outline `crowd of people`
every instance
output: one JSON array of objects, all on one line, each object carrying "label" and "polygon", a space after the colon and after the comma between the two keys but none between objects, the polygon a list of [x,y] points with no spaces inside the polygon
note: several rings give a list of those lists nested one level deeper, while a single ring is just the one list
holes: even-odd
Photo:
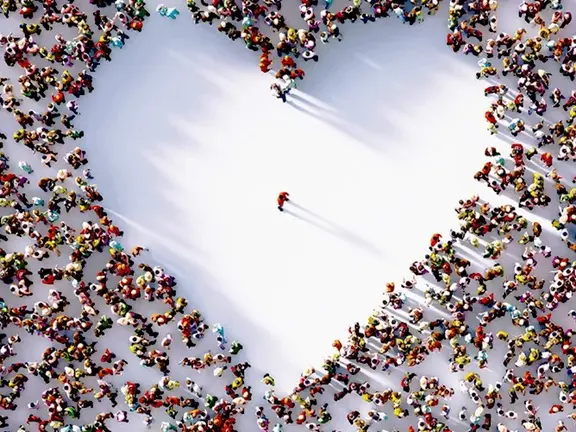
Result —
[{"label": "crowd of people", "polygon": [[[576,403],[576,348],[572,340],[574,332],[556,314],[575,292],[576,188],[570,162],[575,159],[576,93],[553,87],[549,65],[557,67],[564,81],[575,80],[576,39],[562,34],[573,18],[559,0],[521,1],[518,12],[529,26],[510,35],[498,31],[498,0],[449,1],[447,45],[455,51],[479,57],[477,78],[489,80],[485,93],[491,104],[485,115],[489,131],[506,143],[485,148],[489,159],[474,177],[495,192],[518,200],[518,205],[492,205],[476,196],[461,201],[456,209],[459,226],[448,234],[433,234],[428,255],[410,265],[411,276],[398,285],[387,283],[381,304],[364,325],[353,324],[346,341],[333,341],[334,352],[319,367],[306,370],[290,395],[278,394],[272,374],[261,378],[263,400],[255,399],[241,342],[227,340],[223,326],[206,323],[202,314],[177,293],[176,280],[158,265],[146,263],[145,247],[124,248],[121,229],[108,215],[81,146],[83,131],[73,127],[79,113],[79,98],[94,90],[93,77],[102,60],[110,61],[115,48],[122,48],[133,30],[140,32],[150,14],[143,0],[90,0],[89,14],[72,1],[4,0],[0,8],[6,17],[21,16],[20,34],[0,35],[6,65],[14,69],[18,78],[0,77],[2,111],[16,122],[2,125],[0,164],[2,182],[0,276],[9,289],[0,300],[0,409],[11,411],[29,410],[24,424],[13,424],[14,414],[0,416],[0,429],[15,431],[107,432],[139,414],[147,427],[156,422],[161,431],[236,431],[239,416],[252,409],[259,430],[281,432],[286,425],[300,425],[310,431],[333,430],[330,424],[340,411],[337,402],[356,394],[369,408],[347,412],[346,421],[357,431],[397,429],[395,419],[408,420],[407,432],[510,431],[513,421],[529,432],[545,431],[540,412],[553,416],[555,432],[575,429],[573,407]],[[342,39],[341,25],[347,22],[371,23],[392,15],[410,26],[439,11],[440,1],[357,0],[337,11],[331,0],[302,0],[298,3],[303,28],[290,27],[280,11],[288,6],[279,0],[186,1],[195,23],[217,23],[218,31],[260,53],[260,69],[267,74],[274,68],[273,95],[284,101],[304,73],[296,61],[318,60],[315,34],[322,43]],[[442,377],[406,372],[396,385],[386,388],[367,379],[362,370],[387,372],[417,367],[441,351],[449,353],[448,366]],[[212,395],[191,378],[175,379],[175,367],[209,372],[222,381],[223,395]],[[50,343],[38,360],[15,361],[27,349],[20,344],[27,333]],[[150,387],[122,377],[134,364],[160,372],[161,379]],[[106,347],[106,337],[124,328],[132,358],[124,358]],[[460,390],[469,397],[469,404],[451,409],[455,390],[443,383],[448,372],[461,375]],[[490,364],[503,362],[506,371],[499,381],[485,383],[481,372]],[[540,208],[559,206],[559,213],[549,228],[531,215]],[[175,360],[170,356],[173,338],[165,329],[173,329],[190,355]],[[32,159],[13,162],[7,157],[14,145],[28,148]],[[20,400],[41,379],[45,386],[38,401]],[[174,6],[158,5],[157,14],[173,20],[180,14]],[[541,408],[533,400],[551,393],[556,402]],[[11,251],[11,238],[28,242],[23,251]],[[467,257],[469,249],[482,255],[482,266]],[[498,345],[504,348],[504,358],[489,356]],[[290,199],[285,191],[278,198],[278,210]],[[60,33],[61,27],[75,33],[68,39]],[[512,253],[517,262],[510,266],[504,258]],[[407,320],[397,318],[399,310],[406,311]],[[87,419],[98,406],[108,407]],[[554,112],[565,116],[549,122]],[[211,338],[214,349],[204,349]],[[546,240],[562,238],[558,245]],[[484,40],[484,31],[495,36]]]}]

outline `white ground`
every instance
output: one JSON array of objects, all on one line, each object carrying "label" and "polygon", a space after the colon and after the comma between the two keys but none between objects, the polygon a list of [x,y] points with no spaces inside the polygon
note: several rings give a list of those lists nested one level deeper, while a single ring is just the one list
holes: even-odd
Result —
[{"label": "white ground", "polygon": [[[386,281],[404,277],[408,264],[423,254],[431,233],[454,226],[453,209],[458,200],[478,188],[471,176],[481,165],[481,155],[488,139],[482,115],[487,103],[482,91],[485,84],[474,80],[474,61],[466,62],[444,46],[445,19],[439,16],[418,27],[403,26],[394,18],[366,28],[349,28],[342,44],[333,43],[314,67],[289,106],[269,96],[270,77],[259,72],[253,54],[207,27],[193,26],[184,14],[175,22],[151,18],[145,31],[120,54],[97,72],[97,91],[81,101],[82,125],[88,135],[84,143],[108,207],[129,226],[126,239],[151,247],[155,258],[177,273],[181,289],[190,294],[212,321],[219,319],[234,337],[243,341],[253,362],[274,374],[282,390],[293,386],[303,368],[325,356],[334,337],[342,336],[352,322],[364,319],[378,302]],[[302,209],[288,205],[284,215],[276,210],[275,197],[285,189]]]},{"label": "white ground", "polygon": [[[180,290],[213,321],[223,323],[230,339],[241,340],[256,374],[267,370],[275,376],[280,394],[292,389],[304,367],[321,362],[335,337],[343,337],[350,323],[363,320],[379,302],[386,281],[400,282],[411,262],[424,254],[430,235],[455,225],[454,208],[458,200],[477,192],[493,203],[495,197],[471,177],[481,167],[483,148],[494,144],[486,130],[483,115],[488,103],[481,90],[488,84],[474,80],[475,59],[453,54],[445,45],[446,5],[440,13],[420,26],[402,26],[394,17],[369,25],[346,26],[344,42],[324,47],[319,64],[306,64],[307,78],[285,106],[267,92],[272,77],[259,72],[255,55],[207,26],[194,26],[185,10],[175,23],[153,15],[142,34],[134,34],[123,51],[96,71],[95,92],[80,101],[82,116],[76,123],[88,135],[83,143],[107,207],[126,232],[125,245],[142,244],[152,249],[153,258],[177,275]],[[287,190],[298,207],[288,204],[284,215],[276,210],[275,197],[280,190]],[[247,414],[249,427],[240,430],[255,430],[251,411]],[[430,373],[442,374],[443,369],[428,363]],[[458,386],[453,376],[445,373],[448,384]],[[495,365],[494,379],[500,379],[500,368]],[[129,426],[140,430],[140,422]]]}]

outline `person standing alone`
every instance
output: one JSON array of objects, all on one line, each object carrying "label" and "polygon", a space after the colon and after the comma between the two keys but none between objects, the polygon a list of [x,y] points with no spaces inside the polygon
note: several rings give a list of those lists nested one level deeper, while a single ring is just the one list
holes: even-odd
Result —
[{"label": "person standing alone", "polygon": [[287,192],[280,192],[277,198],[278,209],[279,211],[283,211],[283,207],[285,203],[289,201],[289,193]]}]

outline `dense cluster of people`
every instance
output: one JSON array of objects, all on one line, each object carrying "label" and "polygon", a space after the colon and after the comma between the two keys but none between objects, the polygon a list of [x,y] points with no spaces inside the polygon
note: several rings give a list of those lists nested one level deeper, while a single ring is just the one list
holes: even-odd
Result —
[{"label": "dense cluster of people", "polygon": [[[143,0],[91,0],[88,14],[71,0],[4,0],[0,6],[5,17],[22,16],[21,34],[0,35],[5,63],[16,71],[17,78],[0,77],[2,114],[14,117],[13,127],[2,123],[0,143],[27,148],[40,156],[40,165],[21,159],[14,165],[5,153],[0,153],[1,196],[0,277],[9,289],[0,301],[0,409],[12,411],[30,409],[24,424],[13,424],[14,415],[0,416],[0,429],[23,431],[97,432],[115,429],[111,422],[127,423],[136,412],[148,427],[156,420],[161,431],[236,431],[238,418],[253,403],[258,430],[281,432],[285,425],[301,425],[311,431],[329,430],[339,400],[357,394],[370,408],[347,412],[346,421],[358,431],[374,430],[389,419],[409,420],[408,432],[470,430],[512,431],[510,421],[532,432],[545,431],[534,398],[554,392],[556,402],[542,409],[555,419],[555,432],[576,428],[571,407],[576,404],[576,347],[571,339],[575,331],[561,323],[556,311],[570,300],[576,288],[575,266],[571,253],[576,250],[576,190],[570,162],[575,159],[576,93],[552,86],[552,75],[543,65],[556,65],[566,82],[576,76],[576,38],[561,36],[573,18],[559,0],[522,1],[517,12],[531,27],[518,29],[514,35],[499,33],[497,21],[498,0],[450,0],[447,43],[454,51],[479,57],[477,79],[493,80],[484,92],[491,104],[485,115],[490,133],[510,139],[506,151],[490,145],[484,152],[490,159],[475,176],[497,194],[517,195],[518,205],[492,205],[476,196],[461,201],[456,209],[460,226],[446,235],[433,234],[428,255],[409,266],[413,276],[399,284],[387,283],[382,302],[365,324],[350,326],[348,341],[333,341],[334,352],[319,367],[306,370],[290,395],[277,395],[273,375],[263,375],[262,406],[255,401],[241,342],[227,340],[223,326],[211,324],[176,291],[176,280],[158,265],[146,263],[146,249],[140,245],[126,250],[122,243],[123,233],[106,212],[80,142],[85,134],[74,126],[82,96],[93,91],[93,75],[103,59],[110,62],[114,48],[123,48],[132,30],[141,31],[150,14]],[[272,93],[282,101],[305,73],[295,62],[317,60],[316,34],[322,43],[343,38],[340,25],[349,22],[369,23],[390,15],[412,25],[437,12],[441,1],[354,0],[343,9],[333,11],[333,0],[301,0],[298,5],[304,28],[291,27],[281,13],[282,0],[186,1],[195,23],[217,23],[218,31],[260,53],[260,69],[266,73],[277,67]],[[460,390],[469,397],[469,404],[452,410],[450,402],[455,392],[441,377],[405,372],[397,385],[385,388],[362,375],[362,370],[387,372],[415,367],[441,351],[449,351],[448,372],[461,374]],[[224,381],[222,396],[212,395],[191,378],[175,379],[173,367],[209,372]],[[38,360],[14,361],[25,333],[48,340],[49,345]],[[485,383],[481,371],[494,359],[489,354],[500,345],[506,350],[502,361],[507,370],[499,381]],[[148,387],[121,377],[135,363],[158,371],[162,379]],[[105,347],[107,334],[125,329],[132,358],[125,358]],[[545,223],[526,212],[559,204],[559,215],[550,223],[559,235],[547,238]],[[165,329],[173,329],[189,354],[175,362],[170,354],[174,338]],[[22,395],[40,379],[45,383],[39,401],[21,401]],[[161,4],[155,10],[160,16],[175,20],[179,9]],[[23,251],[9,251],[11,237],[27,240]],[[88,419],[89,413],[103,402],[108,408]],[[277,198],[279,211],[289,199],[286,191]],[[469,259],[470,251],[482,253],[482,264]],[[504,258],[511,254],[518,260],[509,269]],[[553,245],[546,239],[559,237],[565,244]],[[215,349],[204,349],[211,333]],[[59,33],[60,26],[74,34],[68,38]],[[482,29],[496,36],[485,41]],[[516,79],[515,91],[506,81]],[[565,117],[548,121],[554,113]],[[47,284],[48,292],[34,289]],[[540,269],[552,270],[552,279]]]},{"label": "dense cluster of people", "polygon": [[[7,243],[0,251],[1,279],[9,289],[0,301],[0,326],[7,332],[0,334],[1,353],[0,408],[12,411],[29,409],[24,425],[14,424],[14,416],[0,416],[0,429],[22,432],[35,428],[40,431],[57,430],[63,432],[102,432],[116,429],[110,422],[129,423],[130,411],[141,415],[146,426],[155,421],[155,411],[163,409],[166,419],[176,419],[178,428],[168,420],[159,424],[161,430],[232,431],[238,414],[250,397],[250,387],[242,383],[249,363],[234,360],[243,347],[236,341],[227,342],[222,326],[206,324],[200,312],[188,306],[187,300],[176,293],[176,280],[160,267],[148,264],[141,259],[146,250],[138,245],[127,252],[121,242],[122,231],[110,218],[101,203],[102,199],[89,168],[85,150],[71,142],[83,139],[84,133],[74,126],[79,110],[79,98],[94,90],[92,75],[103,60],[110,61],[114,48],[122,48],[132,30],[141,31],[145,20],[150,14],[143,0],[93,0],[88,13],[73,2],[9,0],[2,2],[2,11],[6,17],[19,14],[24,20],[20,26],[21,33],[0,34],[5,64],[16,70],[17,80],[7,76],[0,78],[2,111],[15,120],[11,129],[2,119],[2,144],[12,138],[8,152],[25,147],[40,156],[40,168],[35,162],[23,160],[13,164],[5,153],[0,154],[2,187],[0,201],[3,211],[0,220],[3,242],[9,242],[11,236],[26,239],[28,245],[21,251],[10,251]],[[191,350],[213,333],[219,352],[197,352],[181,360],[178,366],[198,371],[210,368],[216,377],[228,370],[230,400],[208,394],[190,377],[181,383],[169,376],[175,361],[169,357],[172,335],[160,337],[159,326],[176,328],[184,345]],[[18,345],[24,332],[48,340],[49,346],[35,361],[11,361],[18,353]],[[159,370],[163,377],[158,383],[145,389],[141,383],[121,380],[126,367],[134,364]],[[129,329],[127,341],[134,359],[123,358],[102,344],[112,327]],[[39,401],[21,403],[20,399],[31,382],[39,379],[46,385]],[[109,408],[89,418],[91,411],[103,400],[109,400]],[[172,8],[158,7],[158,13],[171,18],[177,15]],[[157,304],[153,314],[143,313],[142,308],[153,302]],[[174,392],[182,384],[188,391],[183,395]],[[66,38],[60,32],[67,27],[73,36]],[[81,309],[73,313],[72,296]],[[86,271],[90,262],[98,268],[96,272]],[[48,291],[33,289],[39,281]],[[31,184],[31,176],[39,176],[36,186]],[[32,109],[37,103],[45,109]],[[93,256],[107,256],[103,261]],[[126,404],[120,406],[122,395]]]},{"label": "dense cluster of people", "polygon": [[[574,231],[570,226],[576,219],[575,190],[563,182],[562,170],[571,171],[567,163],[575,158],[573,121],[576,116],[576,91],[564,95],[560,87],[550,89],[552,74],[541,65],[550,61],[558,66],[561,75],[573,81],[575,76],[576,40],[560,34],[572,21],[572,13],[564,9],[561,1],[520,2],[517,13],[531,28],[518,28],[514,35],[498,32],[497,0],[467,2],[454,0],[449,5],[447,44],[455,51],[479,57],[477,79],[503,79],[509,75],[517,79],[515,92],[506,85],[496,82],[486,88],[485,95],[494,99],[485,115],[491,134],[498,134],[502,124],[514,139],[534,139],[534,146],[512,142],[508,159],[494,146],[486,147],[485,155],[491,158],[475,176],[499,195],[510,185],[519,195],[518,209],[511,205],[493,206],[475,196],[461,202],[457,210],[460,227],[445,240],[438,234],[432,237],[429,255],[410,266],[416,279],[403,281],[400,291],[389,283],[382,306],[363,327],[358,324],[350,328],[350,337],[346,344],[335,341],[336,354],[327,359],[321,370],[311,369],[305,372],[290,398],[279,398],[270,390],[265,397],[279,418],[288,423],[306,424],[308,430],[318,430],[331,419],[327,404],[315,411],[323,392],[330,387],[341,388],[332,395],[336,402],[352,392],[380,408],[389,402],[396,417],[403,418],[408,415],[407,405],[420,417],[418,425],[408,430],[448,431],[449,404],[443,403],[438,415],[433,414],[440,398],[450,399],[453,390],[445,388],[427,399],[425,384],[411,393],[409,383],[416,375],[408,372],[400,384],[406,395],[394,388],[371,392],[369,382],[351,379],[364,367],[386,370],[404,365],[417,366],[448,341],[452,351],[449,365],[451,372],[464,372],[473,360],[480,370],[488,366],[488,355],[497,339],[507,346],[503,365],[528,369],[522,373],[511,367],[500,382],[484,385],[479,374],[470,371],[460,385],[475,405],[471,415],[463,408],[458,415],[459,420],[469,422],[469,430],[508,430],[506,419],[518,419],[523,414],[506,408],[501,401],[504,390],[509,394],[509,408],[527,393],[536,396],[556,388],[561,402],[548,407],[549,415],[557,414],[576,401],[576,383],[572,379],[576,360],[571,328],[560,325],[551,312],[570,300],[574,291],[573,260],[544,243],[541,223],[526,216],[519,209],[533,210],[538,206],[549,206],[554,199],[546,194],[546,178],[552,181],[561,206],[559,215],[552,223],[570,250],[576,251]],[[273,11],[253,3],[254,9],[233,16],[236,21],[242,20],[242,32],[224,19],[221,25],[237,37],[255,35],[262,41],[260,67],[265,74],[272,68],[272,45],[254,23],[259,15],[278,37],[276,56],[280,62],[272,90],[283,101],[303,73],[292,74],[298,58],[317,60],[315,33],[325,43],[342,35],[338,25],[348,21],[372,22],[391,11],[404,22],[411,24],[422,21],[424,7],[432,15],[438,8],[439,2],[413,2],[369,1],[369,12],[359,1],[335,13],[330,12],[331,1],[326,3],[316,19],[318,2],[303,1],[300,10],[308,28],[298,29],[288,26],[276,1],[267,4]],[[366,417],[355,411],[348,413],[349,423],[364,431],[388,416],[372,409]],[[521,423],[526,431],[542,430],[541,422],[532,400],[523,398],[525,409]],[[474,269],[474,264],[458,251],[468,247],[483,248],[482,258],[494,261],[486,268]],[[195,8],[193,12],[206,22],[228,16],[225,7],[202,12]],[[445,308],[452,318],[427,321],[424,306]],[[525,249],[517,254],[523,259],[508,270],[502,260],[517,244]],[[402,291],[419,287],[423,284],[424,305],[413,304]],[[569,117],[546,124],[549,99],[552,108],[562,107]],[[552,281],[540,276],[535,266],[548,260],[554,276]],[[515,336],[504,330],[488,331],[494,325],[505,328],[497,318],[507,318],[518,332]],[[390,309],[406,309],[410,319],[408,324],[386,311]],[[258,407],[258,419],[264,431],[270,422]],[[374,352],[367,344],[375,339],[381,344],[380,352]],[[480,324],[471,327],[469,316],[474,309]],[[556,432],[569,429],[560,418],[555,427]],[[534,115],[538,118],[533,126],[527,124],[526,116]],[[421,377],[424,383],[433,382],[439,387],[438,378]],[[492,425],[492,409],[502,420]],[[244,39],[248,48],[255,49],[255,42]],[[286,200],[281,194],[278,198],[279,210]],[[502,68],[492,64],[495,57],[502,61]],[[486,39],[483,28],[495,37]],[[551,150],[556,143],[559,147],[555,156]],[[501,285],[501,289],[491,292],[488,288]],[[517,302],[509,302],[512,292]],[[296,413],[294,399],[300,404]]]},{"label": "dense cluster of people", "polygon": [[300,15],[305,25],[299,28],[291,26],[288,18],[282,14],[282,0],[243,1],[225,0],[206,1],[187,0],[187,6],[196,23],[218,23],[218,30],[232,40],[242,39],[248,49],[260,53],[259,68],[264,73],[268,73],[274,68],[275,81],[271,85],[270,89],[273,95],[285,102],[291,90],[297,87],[297,80],[303,80],[306,72],[296,63],[301,59],[305,62],[318,60],[317,43],[327,44],[331,41],[342,41],[341,24],[360,22],[365,24],[375,22],[379,19],[392,16],[398,17],[403,22],[412,25],[423,21],[425,14],[434,15],[440,7],[440,0],[399,1],[383,0],[352,0],[339,10],[334,10],[334,0],[302,0],[297,3]]}]

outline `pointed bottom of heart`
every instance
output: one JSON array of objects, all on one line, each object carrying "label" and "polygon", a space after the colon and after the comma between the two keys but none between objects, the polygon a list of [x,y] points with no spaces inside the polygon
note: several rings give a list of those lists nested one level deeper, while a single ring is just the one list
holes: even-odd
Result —
[{"label": "pointed bottom of heart", "polygon": [[[229,336],[241,340],[255,369],[272,373],[281,391],[290,391],[305,366],[321,363],[334,338],[345,338],[349,324],[363,320],[378,303],[386,281],[402,279],[411,261],[423,254],[431,234],[454,225],[453,206],[477,187],[470,176],[478,169],[487,136],[482,114],[486,104],[480,84],[474,78],[474,62],[455,56],[442,45],[443,20],[432,20],[429,27],[401,28],[420,42],[409,43],[410,57],[380,27],[366,28],[366,32],[378,32],[361,45],[352,40],[330,48],[286,105],[276,100],[267,92],[271,77],[259,73],[245,50],[218,35],[175,21],[170,32],[161,33],[153,26],[115,58],[114,64],[99,71],[98,91],[85,98],[82,120],[94,174],[109,207],[127,233],[125,243],[149,246],[155,259],[177,275],[180,289],[213,321],[222,322]],[[277,211],[276,196],[286,189],[292,199],[283,213]]]}]

